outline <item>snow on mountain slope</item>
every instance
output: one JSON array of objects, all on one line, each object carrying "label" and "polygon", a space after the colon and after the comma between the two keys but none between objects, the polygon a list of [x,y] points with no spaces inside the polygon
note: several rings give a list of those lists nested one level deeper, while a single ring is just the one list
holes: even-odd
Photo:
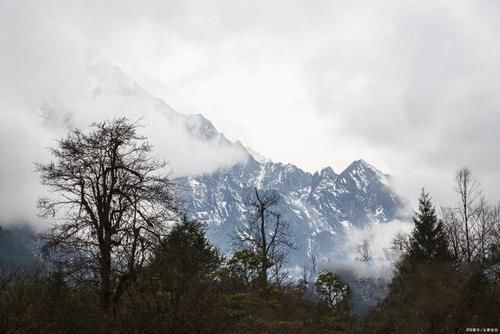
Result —
[{"label": "snow on mountain slope", "polygon": [[249,146],[245,146],[246,149],[249,154],[257,161],[261,163],[272,162],[272,161],[273,160],[269,159],[258,152],[254,150],[250,147]]},{"label": "snow on mountain slope", "polygon": [[178,112],[165,102],[149,93],[116,66],[96,56],[89,56],[83,65],[84,70],[76,74],[74,81],[79,82],[78,91],[48,99],[39,109],[39,114],[44,125],[50,129],[59,130],[59,135],[74,127],[87,127],[91,122],[125,116],[142,126],[140,130],[153,144],[154,153],[165,159],[176,177],[208,173],[223,167],[230,167],[249,158],[249,154],[241,144],[230,142],[223,134],[218,132],[212,123],[201,114],[189,115]]},{"label": "snow on mountain slope", "polygon": [[255,187],[277,191],[281,198],[279,210],[288,222],[298,248],[290,253],[289,265],[302,265],[311,254],[322,260],[343,257],[342,250],[339,246],[347,236],[349,224],[357,226],[388,221],[396,217],[402,205],[396,194],[391,190],[387,176],[363,160],[355,161],[338,175],[330,166],[311,174],[291,164],[276,163],[262,157],[239,142],[231,142],[207,119],[200,114],[188,115],[177,112],[165,102],[146,91],[117,67],[99,58],[90,57],[85,66],[85,84],[80,99],[70,103],[58,100],[47,103],[40,109],[45,123],[61,127],[85,126],[91,121],[120,116],[126,116],[145,125],[144,132],[154,145],[156,154],[168,161],[179,181],[187,214],[208,223],[207,233],[211,241],[224,251],[230,252],[237,225],[245,223],[246,216],[245,203]]},{"label": "snow on mountain slope", "polygon": [[208,223],[208,237],[225,251],[231,252],[231,239],[235,237],[237,224],[245,224],[246,216],[245,204],[255,187],[275,190],[280,194],[281,200],[279,210],[288,221],[297,246],[296,250],[290,252],[289,265],[301,265],[312,255],[323,261],[344,257],[341,245],[346,237],[346,223],[361,226],[372,223],[382,223],[396,218],[402,205],[396,194],[391,190],[384,175],[372,166],[361,160],[353,162],[345,171],[338,175],[329,167],[313,174],[304,171],[294,165],[269,162],[262,163],[252,158],[246,162],[209,174],[183,179],[183,185],[186,209],[192,216]]}]

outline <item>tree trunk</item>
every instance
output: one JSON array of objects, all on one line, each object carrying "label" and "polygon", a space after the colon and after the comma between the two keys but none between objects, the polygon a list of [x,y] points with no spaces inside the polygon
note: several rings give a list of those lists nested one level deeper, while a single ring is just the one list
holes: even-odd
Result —
[{"label": "tree trunk", "polygon": [[110,245],[111,240],[106,240],[111,238],[105,236],[104,244],[101,248],[100,270],[101,276],[101,286],[100,297],[101,307],[103,311],[107,312],[110,307],[112,295],[111,272],[111,249],[106,245]]}]

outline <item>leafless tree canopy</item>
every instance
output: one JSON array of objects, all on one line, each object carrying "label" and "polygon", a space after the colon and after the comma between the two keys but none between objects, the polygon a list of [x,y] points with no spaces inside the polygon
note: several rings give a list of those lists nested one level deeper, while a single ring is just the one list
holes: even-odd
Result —
[{"label": "leafless tree canopy", "polygon": [[391,243],[391,248],[400,251],[408,251],[409,247],[409,236],[405,233],[400,231],[395,234],[395,235]]},{"label": "leafless tree canopy", "polygon": [[176,203],[173,193],[173,183],[166,175],[159,175],[165,164],[150,157],[151,147],[144,137],[137,134],[137,125],[130,123],[125,117],[112,121],[93,124],[89,132],[83,132],[77,129],[71,131],[68,136],[58,141],[56,147],[49,149],[54,159],[48,164],[39,163],[35,166],[41,177],[41,182],[53,192],[54,197],[40,199],[39,206],[41,217],[54,217],[56,221],[52,229],[45,249],[64,262],[66,269],[70,263],[72,268],[68,273],[89,280],[95,280],[100,290],[102,307],[107,309],[113,300],[117,301],[129,281],[133,280],[136,270],[144,264],[153,249],[167,232],[168,222],[175,214]]},{"label": "leafless tree canopy", "polygon": [[365,263],[370,262],[373,258],[373,253],[370,245],[368,241],[369,240],[364,239],[362,243],[358,246],[358,253],[359,255],[358,260]]},{"label": "leafless tree canopy", "polygon": [[317,258],[313,255],[311,255],[311,256],[308,263],[304,263],[301,268],[301,278],[299,282],[299,283],[303,289],[308,289],[309,286],[312,281],[316,275],[317,271]]},{"label": "leafless tree canopy", "polygon": [[458,259],[468,262],[477,261],[484,262],[489,258],[497,255],[500,242],[500,238],[497,237],[500,226],[500,222],[499,207],[492,206],[486,200],[477,182],[469,169],[463,168],[457,172],[456,179],[456,191],[459,196],[459,204],[455,207],[442,209],[442,215],[452,253]]},{"label": "leafless tree canopy", "polygon": [[295,246],[289,231],[289,225],[282,217],[281,213],[276,211],[276,207],[279,201],[279,194],[269,191],[259,191],[256,187],[254,190],[255,197],[248,201],[247,206],[250,213],[250,218],[247,224],[238,228],[238,235],[235,240],[236,246],[240,249],[247,249],[255,254],[259,260],[259,270],[258,277],[259,285],[264,286],[271,280],[277,281],[279,283],[282,279],[284,261],[288,250]]}]

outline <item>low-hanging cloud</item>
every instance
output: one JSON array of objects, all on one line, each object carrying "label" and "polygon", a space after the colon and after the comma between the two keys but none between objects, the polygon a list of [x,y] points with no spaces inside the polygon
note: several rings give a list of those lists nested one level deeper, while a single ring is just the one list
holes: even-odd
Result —
[{"label": "low-hanging cloud", "polygon": [[[17,112],[6,112],[2,120],[4,127],[0,136],[3,162],[0,167],[0,181],[2,185],[0,192],[0,221],[25,220],[36,220],[34,207],[37,198],[44,192],[34,171],[34,162],[44,162],[49,161],[48,147],[56,145],[56,140],[66,134],[73,127],[85,129],[93,122],[109,120],[125,116],[137,124],[139,133],[146,136],[153,147],[153,155],[157,158],[166,161],[168,172],[172,173],[172,177],[180,177],[208,173],[223,167],[231,166],[246,159],[247,153],[239,146],[223,140],[206,140],[192,135],[185,126],[185,116],[173,110],[164,103],[149,95],[135,96],[114,95],[109,92],[101,92],[101,96],[89,97],[84,94],[57,95],[56,99],[39,100],[39,104],[28,105],[20,103],[10,105],[10,109]],[[19,93],[19,99],[24,99],[25,95]],[[82,93],[88,87],[82,85]]]},{"label": "low-hanging cloud", "polygon": [[383,6],[367,3],[361,11],[357,5],[345,6],[332,26],[336,28],[328,43],[310,59],[306,76],[319,113],[330,120],[331,132],[348,141],[355,141],[360,152],[376,165],[393,174],[400,193],[415,199],[419,188],[425,185],[441,204],[449,203],[455,171],[465,165],[471,167],[491,197],[498,199],[500,195],[495,185],[500,175],[497,167],[500,163],[498,148],[500,133],[497,128],[500,118],[500,99],[495,89],[500,85],[500,21],[493,18],[500,10],[498,3],[487,1],[408,1],[403,4],[399,1],[383,1]]},{"label": "low-hanging cloud", "polygon": [[[500,39],[499,2],[466,0],[410,1],[384,0],[373,4],[357,1],[240,1],[236,0],[210,1],[77,1],[19,1],[0,1],[0,82],[1,142],[4,161],[17,161],[19,165],[2,166],[2,209],[11,210],[18,195],[8,196],[16,190],[33,199],[34,182],[26,185],[20,181],[33,177],[26,162],[43,158],[31,143],[47,146],[53,143],[54,129],[36,129],[37,106],[45,104],[47,97],[56,98],[61,105],[88,121],[95,118],[91,111],[73,103],[83,69],[78,65],[86,60],[82,48],[95,50],[123,68],[148,89],[182,111],[205,114],[231,139],[238,139],[275,161],[291,162],[312,172],[330,164],[338,171],[355,159],[364,158],[385,172],[392,174],[394,183],[402,196],[415,200],[422,185],[429,190],[439,205],[448,205],[452,194],[454,172],[466,164],[470,167],[492,200],[499,199],[500,157],[497,146],[500,139],[496,126],[500,121],[500,96],[496,91],[500,83]],[[175,142],[175,132],[160,128],[153,133],[168,132],[173,140],[163,142],[151,139],[155,147]],[[199,147],[197,158],[214,159],[211,150]],[[145,120],[146,128],[160,127],[161,122]],[[182,167],[191,165],[179,155],[176,160]],[[19,178],[10,176],[13,169],[24,173]]]},{"label": "low-hanging cloud", "polygon": [[[413,228],[413,223],[405,221],[394,220],[386,223],[370,224],[362,227],[348,226],[345,231],[348,236],[340,247],[341,247],[343,254],[342,258],[333,259],[323,265],[326,269],[341,272],[346,271],[355,273],[358,277],[363,278],[383,279],[386,280],[391,279],[394,273],[394,265],[402,254],[401,251],[393,246],[393,241],[396,235],[400,233],[408,235]],[[371,258],[369,261],[362,261],[359,248],[365,241],[368,245]]]},{"label": "low-hanging cloud", "polygon": [[0,137],[2,162],[0,166],[0,224],[20,222],[37,223],[36,200],[46,192],[40,184],[38,176],[34,171],[34,162],[46,162],[51,159],[47,148],[56,145],[56,140],[64,136],[73,127],[85,129],[92,123],[125,116],[138,124],[140,133],[146,136],[153,147],[153,154],[158,158],[166,161],[169,172],[175,177],[208,173],[222,167],[230,166],[247,158],[246,152],[239,146],[219,139],[205,140],[192,135],[185,126],[185,116],[175,111],[164,102],[148,93],[118,68],[88,50],[71,30],[53,34],[61,22],[46,20],[41,13],[30,12],[38,7],[34,4],[22,1],[16,5],[5,3],[0,4],[0,42],[2,46],[2,56],[0,60],[0,74],[5,79],[0,82],[0,112],[1,116]]}]

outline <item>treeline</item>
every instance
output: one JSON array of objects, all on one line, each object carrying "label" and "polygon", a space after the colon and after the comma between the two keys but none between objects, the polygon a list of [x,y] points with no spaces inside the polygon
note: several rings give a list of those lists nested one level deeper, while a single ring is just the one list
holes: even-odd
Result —
[{"label": "treeline", "polygon": [[227,262],[207,240],[200,223],[185,219],[173,227],[168,235],[158,247],[148,264],[137,271],[135,278],[125,290],[119,301],[114,302],[109,310],[103,309],[99,297],[99,285],[90,277],[76,281],[69,278],[63,266],[60,271],[26,270],[3,267],[0,273],[0,332],[5,333],[313,333],[350,332],[352,326],[347,287],[333,273],[322,273],[315,284],[315,298],[308,294],[307,284],[277,284],[271,281],[262,288],[257,275],[251,275],[259,264],[252,260],[251,264],[239,253]]},{"label": "treeline", "polygon": [[42,182],[54,196],[39,200],[40,215],[55,222],[44,238],[42,267],[37,270],[3,266],[0,275],[0,332],[5,333],[295,333],[350,332],[353,324],[350,309],[350,290],[334,273],[322,272],[316,279],[309,275],[298,283],[289,282],[284,271],[287,250],[295,246],[288,230],[288,224],[275,209],[280,196],[272,192],[255,189],[247,202],[248,223],[240,228],[234,239],[236,252],[226,260],[207,240],[201,223],[182,216],[175,182],[164,173],[164,164],[151,156],[151,147],[144,137],[137,134],[137,126],[124,119],[94,124],[89,131],[73,130],[51,150],[53,162],[36,164]]},{"label": "treeline", "polygon": [[[315,258],[303,269],[299,281],[291,281],[285,271],[287,252],[295,246],[287,223],[276,208],[280,197],[272,191],[253,189],[246,204],[247,224],[239,227],[234,237],[234,253],[226,259],[207,239],[201,222],[183,216],[175,182],[164,171],[164,164],[152,157],[150,143],[137,133],[137,126],[124,119],[94,124],[89,131],[73,130],[51,150],[53,162],[36,164],[42,182],[54,196],[39,200],[40,215],[54,222],[44,241],[39,267],[25,268],[6,264],[0,265],[0,333],[389,333],[460,333],[471,329],[492,329],[500,327],[500,208],[487,204],[469,170],[463,169],[457,175],[458,206],[444,209],[438,214],[426,192],[422,191],[414,220],[416,226],[410,235],[397,234],[393,246],[403,254],[396,264],[395,275],[385,299],[363,319],[356,318],[351,311],[352,292],[350,288],[336,273],[318,270]],[[373,254],[367,241],[359,246],[360,261],[370,262]]]},{"label": "treeline", "polygon": [[489,205],[469,169],[465,168],[457,173],[456,179],[457,203],[455,207],[442,208],[440,216],[436,212],[429,194],[422,190],[414,220],[415,226],[413,231],[409,236],[399,235],[394,241],[395,246],[405,252],[396,267],[396,275],[391,284],[388,296],[364,321],[362,327],[364,332],[375,333],[433,333],[500,332],[500,206]]}]

